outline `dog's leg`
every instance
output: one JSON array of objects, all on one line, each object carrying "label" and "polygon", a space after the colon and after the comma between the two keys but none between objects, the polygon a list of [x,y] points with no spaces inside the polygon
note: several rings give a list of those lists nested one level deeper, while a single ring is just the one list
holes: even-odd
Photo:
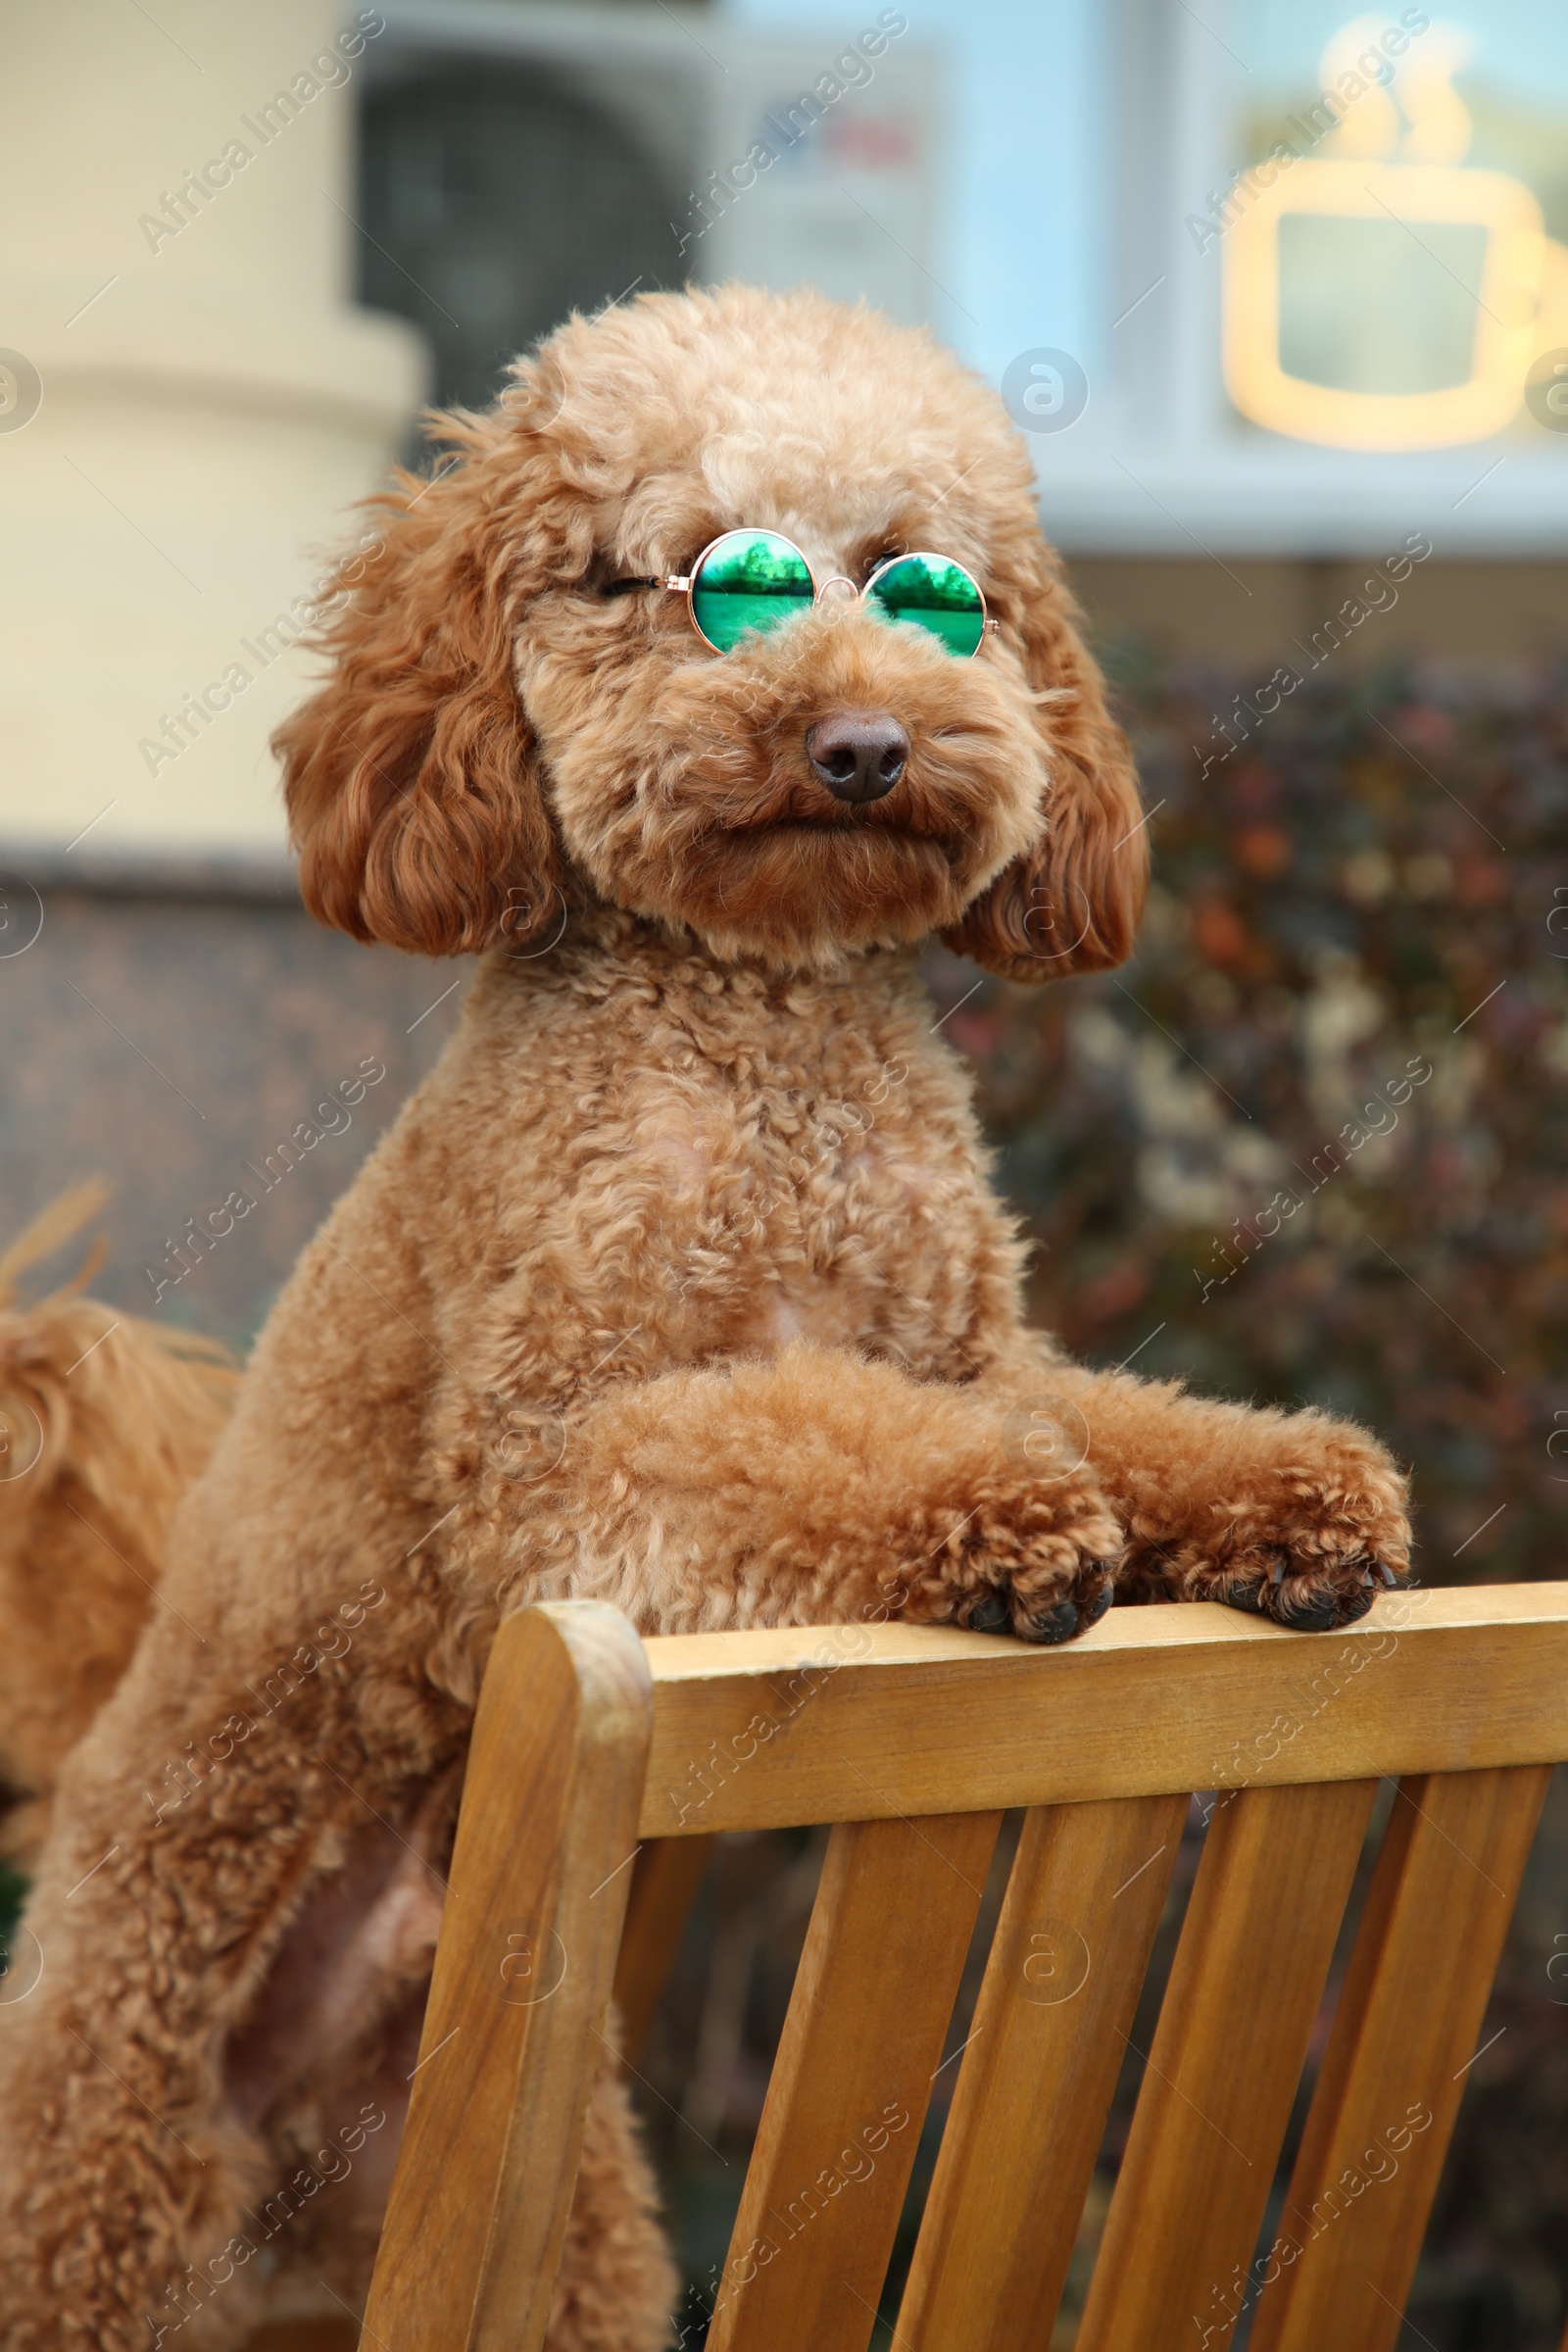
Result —
[{"label": "dog's leg", "polygon": [[657,2352],[669,2341],[669,2317],[679,2292],[679,2280],[657,2217],[657,2194],[612,2048],[606,2047],[589,2108],[577,2182],[563,2249],[545,2352]]},{"label": "dog's leg", "polygon": [[[355,1680],[305,1680],[269,1720],[239,1681],[217,1696],[193,1637],[162,1618],[122,1690],[63,1777],[58,1820],[18,1947],[43,1961],[37,1985],[0,2010],[0,2345],[13,2352],[127,2352],[164,2341],[227,2352],[271,2313],[359,2303],[367,2287],[416,2059],[466,1726],[462,1708],[373,1671],[370,1635],[361,1637]],[[657,2352],[675,2290],[622,2087],[611,2069],[597,2087],[564,2267],[557,2352]],[[249,1706],[251,1734],[173,1798],[159,1766]]]},{"label": "dog's leg", "polygon": [[1333,1630],[1363,1616],[1379,1590],[1399,1580],[1407,1570],[1410,1539],[1404,1478],[1386,1448],[1360,1427],[1313,1409],[1289,1413],[1195,1398],[1174,1385],[1037,1360],[1032,1369],[1013,1364],[998,1375],[998,1387],[1018,1397],[1033,1394],[1044,1410],[1074,1426],[1126,1530],[1128,1548],[1121,1583],[1129,1597],[1220,1600],[1301,1630]]},{"label": "dog's leg", "polygon": [[454,1561],[482,1557],[488,1528],[505,1527],[509,1556],[485,1562],[485,1576],[516,1596],[568,1592],[612,1599],[648,1633],[900,1617],[1013,1632],[1036,1642],[1065,1640],[1107,1606],[1122,1535],[1091,1468],[1051,1479],[994,1402],[969,1389],[913,1380],[891,1365],[798,1342],[770,1360],[669,1375],[613,1389],[566,1419],[564,1451],[547,1478],[479,1500],[471,1527],[459,1522],[449,1549]]},{"label": "dog's leg", "polygon": [[[432,1868],[416,1849],[429,1840],[420,1806],[463,1750],[463,1711],[412,1689],[377,1692],[365,1639],[354,1678],[316,1673],[269,1719],[231,1665],[219,1683],[195,1633],[167,1611],[61,1781],[60,1813],[20,1941],[43,1970],[35,1989],[0,2012],[0,2342],[11,2352],[137,2351],[198,2315],[216,2342],[295,2233],[300,2216],[338,2193],[312,2159],[313,2179],[280,2183],[266,2120],[330,2043],[364,2022],[355,2010],[429,1965]],[[251,1733],[215,1763],[211,1734],[250,1710]],[[209,1758],[203,1775],[169,1784],[163,1765],[195,1749]],[[400,1744],[361,1721],[376,1704],[397,1711]],[[360,2127],[354,2110],[320,2118],[327,2132]]]}]

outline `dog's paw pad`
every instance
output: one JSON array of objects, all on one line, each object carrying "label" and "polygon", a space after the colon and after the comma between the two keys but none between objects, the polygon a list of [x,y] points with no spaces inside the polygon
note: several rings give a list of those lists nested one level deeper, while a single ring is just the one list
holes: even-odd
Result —
[{"label": "dog's paw pad", "polygon": [[1213,1595],[1230,1607],[1260,1615],[1289,1630],[1315,1633],[1341,1630],[1360,1620],[1371,1607],[1379,1588],[1371,1571],[1376,1571],[1384,1584],[1396,1588],[1401,1581],[1381,1562],[1371,1561],[1327,1572],[1289,1575],[1279,1564],[1269,1576],[1250,1579],[1230,1577]]},{"label": "dog's paw pad", "polygon": [[985,1592],[964,1614],[960,1621],[968,1630],[990,1634],[1006,1634],[1011,1627],[1011,1610],[1006,1594],[992,1588]]},{"label": "dog's paw pad", "polygon": [[1034,1645],[1050,1646],[1065,1642],[1097,1623],[1110,1605],[1114,1594],[1108,1582],[1097,1595],[1078,1602],[1068,1597],[1046,1607],[1026,1607],[1020,1600],[996,1588],[987,1591],[961,1614],[958,1621],[968,1630],[997,1635],[1010,1634]]},{"label": "dog's paw pad", "polygon": [[1030,1644],[1055,1645],[1084,1634],[1112,1602],[1123,1552],[1124,1533],[1096,1486],[1086,1476],[1075,1489],[1043,1488],[1031,1481],[1016,1494],[1004,1493],[971,1511],[936,1555],[930,1551],[903,1611],[911,1620],[945,1623],[987,1635],[1006,1635]]},{"label": "dog's paw pad", "polygon": [[1102,1556],[1087,1556],[1069,1577],[1054,1576],[1048,1580],[1015,1578],[1013,1582],[1011,1627],[1016,1638],[1036,1645],[1054,1645],[1078,1638],[1100,1621],[1114,1599],[1115,1561]]},{"label": "dog's paw pad", "polygon": [[1112,1605],[1115,1593],[1108,1565],[1094,1562],[1093,1569],[1103,1572],[1105,1580],[1098,1591],[1081,1592],[1076,1599],[1066,1599],[1049,1608],[1032,1612],[1019,1630],[1023,1639],[1042,1645],[1053,1645],[1069,1640],[1097,1625]]},{"label": "dog's paw pad", "polygon": [[1081,1617],[1078,1607],[1070,1598],[1027,1618],[1021,1631],[1024,1639],[1040,1645],[1052,1645],[1070,1640],[1088,1620]]}]

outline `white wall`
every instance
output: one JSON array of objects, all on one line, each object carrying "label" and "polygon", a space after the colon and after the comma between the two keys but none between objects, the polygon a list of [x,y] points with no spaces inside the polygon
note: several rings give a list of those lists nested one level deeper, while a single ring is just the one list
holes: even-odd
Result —
[{"label": "white wall", "polygon": [[[0,376],[0,843],[63,848],[89,826],[80,854],[122,848],[279,855],[284,838],[267,734],[297,697],[309,668],[298,653],[272,659],[258,638],[320,569],[312,547],[338,534],[343,508],[371,487],[402,439],[423,387],[423,354],[414,330],[350,307],[354,71],[342,53],[313,74],[341,20],[332,0],[160,0],[157,19],[119,0],[75,0],[72,7],[12,11],[0,88],[0,242],[7,297],[0,339],[37,371],[43,397],[33,416],[25,368]],[[252,158],[172,236],[144,226],[185,172],[219,159],[235,139]],[[212,689],[207,724],[174,759],[143,750],[187,696]],[[303,74],[324,85],[265,142],[256,112]]]},{"label": "white wall", "polygon": [[[1095,289],[1108,263],[1106,113],[1093,98],[1104,88],[1109,8],[1087,0],[899,0],[908,23],[907,42],[939,50],[946,143],[940,179],[935,273],[942,287],[936,321],[946,340],[996,381],[1018,353],[1042,345],[1068,350],[1094,376],[1101,362],[1102,311]],[[833,49],[878,19],[882,0],[841,0],[837,7],[797,0],[721,0],[717,13],[729,22],[804,44],[819,31],[826,63]]]}]

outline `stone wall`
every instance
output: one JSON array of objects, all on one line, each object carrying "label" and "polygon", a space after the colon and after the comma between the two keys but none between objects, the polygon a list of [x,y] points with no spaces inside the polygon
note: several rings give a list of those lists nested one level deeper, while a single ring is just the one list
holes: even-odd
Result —
[{"label": "stone wall", "polygon": [[285,874],[119,872],[108,887],[83,888],[33,867],[37,879],[6,882],[0,929],[0,1242],[71,1181],[100,1173],[116,1186],[103,1225],[110,1252],[91,1289],[115,1304],[242,1343],[253,1334],[300,1250],[452,1033],[472,961],[434,963],[358,945],[312,922]]}]

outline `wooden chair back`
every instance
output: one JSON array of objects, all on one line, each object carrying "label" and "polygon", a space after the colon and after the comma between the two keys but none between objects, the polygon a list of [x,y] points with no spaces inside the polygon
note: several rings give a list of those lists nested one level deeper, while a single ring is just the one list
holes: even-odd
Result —
[{"label": "wooden chair back", "polygon": [[[528,1608],[502,1627],[481,1697],[426,2025],[363,2341],[395,2352],[536,2352],[542,2342],[612,1987],[634,2039],[645,2026],[713,1833],[834,1824],[708,2339],[711,2352],[865,2352],[1004,1810],[1026,1809],[1012,1861],[896,2323],[904,2352],[1038,2352],[1049,2341],[1193,1791],[1217,1791],[1077,2336],[1078,2352],[1164,2352],[1181,2341],[1218,2348],[1252,2306],[1251,2352],[1391,2352],[1553,1761],[1568,1757],[1568,1584],[1392,1595],[1341,1636],[1296,1636],[1210,1605],[1117,1610],[1079,1644],[1041,1652],[999,1638],[893,1625],[639,1640],[616,1611],[589,1602]],[[1396,1787],[1280,2222],[1261,2255],[1258,2232],[1381,1780]]]}]

